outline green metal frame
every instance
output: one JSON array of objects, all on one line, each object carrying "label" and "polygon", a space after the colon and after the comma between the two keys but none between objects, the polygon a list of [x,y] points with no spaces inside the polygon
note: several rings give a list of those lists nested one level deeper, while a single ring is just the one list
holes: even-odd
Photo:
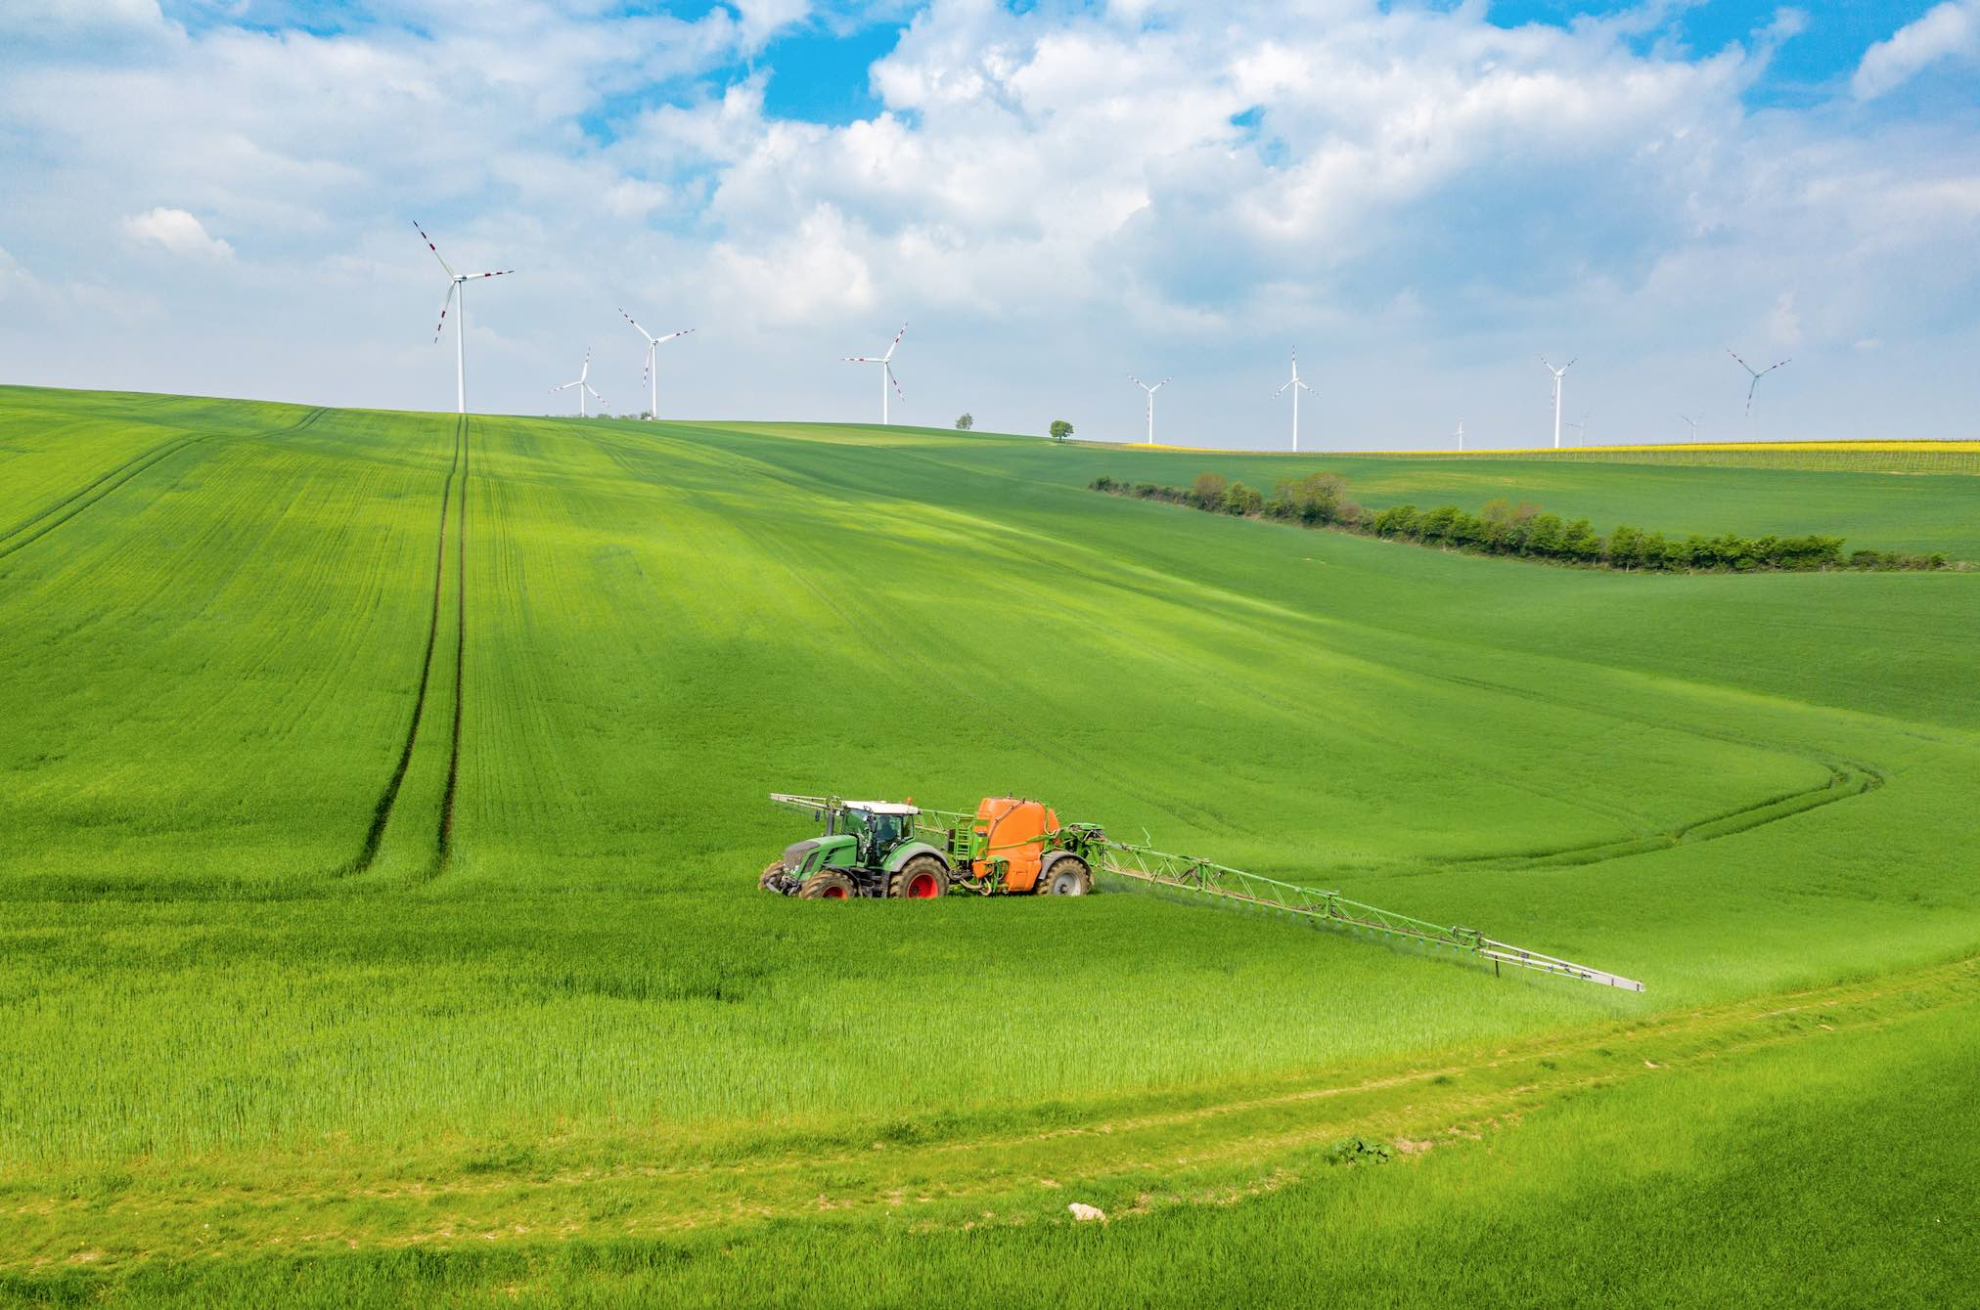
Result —
[{"label": "green metal frame", "polygon": [[1643,983],[1487,938],[1476,929],[1442,925],[1348,899],[1337,892],[1303,887],[1194,857],[1168,853],[1117,841],[1102,841],[1104,853],[1097,867],[1108,873],[1151,884],[1245,903],[1338,927],[1469,953],[1495,963],[1641,992]]}]

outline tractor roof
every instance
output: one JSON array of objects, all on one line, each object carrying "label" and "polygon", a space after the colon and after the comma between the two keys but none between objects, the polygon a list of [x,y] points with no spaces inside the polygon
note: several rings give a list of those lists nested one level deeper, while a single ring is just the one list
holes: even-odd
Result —
[{"label": "tractor roof", "polygon": [[906,804],[877,801],[849,801],[843,802],[846,808],[887,815],[916,815],[921,812],[918,807]]}]

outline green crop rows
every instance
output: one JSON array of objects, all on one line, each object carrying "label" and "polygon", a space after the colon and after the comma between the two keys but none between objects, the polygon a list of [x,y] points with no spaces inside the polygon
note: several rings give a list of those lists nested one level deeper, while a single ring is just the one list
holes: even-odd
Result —
[{"label": "green crop rows", "polygon": [[[1263,1268],[1338,1297],[1359,1260],[1401,1287],[1375,1236],[1333,1242],[1317,1267],[1291,1233],[1384,1213],[1509,1297],[1572,1299],[1480,1257],[1457,1198],[1487,1188],[1536,1198],[1520,1225],[1613,1205],[1596,1245],[1639,1259],[1625,1223],[1687,1180],[1714,1206],[1751,1194],[1783,1224],[1806,1216],[1713,1153],[1772,1122],[1761,1147],[1807,1195],[1854,1195],[1878,1167],[1917,1190],[1939,1175],[1842,1147],[1798,1161],[1795,1140],[1892,1123],[1892,1141],[1957,1136],[1955,1085],[1972,1077],[1973,984],[1904,982],[1980,951],[1980,871],[1966,834],[1980,771],[1980,574],[1644,576],[1553,569],[1197,514],[1085,492],[1095,475],[1180,483],[1207,466],[1256,484],[1328,468],[1370,506],[1515,499],[1648,532],[1834,533],[1865,544],[1980,559],[1980,485],[1970,477],[1544,461],[1143,453],[903,428],[489,420],[0,388],[0,1297],[124,1295],[136,1302],[482,1302],[506,1289],[553,1300],[775,1299],[844,1242],[836,1300],[927,1300],[951,1278],[981,1277],[1018,1299],[1016,1239],[969,1243],[962,1224],[1048,1223],[1031,1295],[1077,1294],[1067,1271],[1096,1260],[1123,1305],[1258,1297]],[[1003,791],[1047,797],[1069,818],[1644,979],[1642,997],[1488,971],[1254,915],[1113,888],[1088,900],[816,905],[759,894],[754,873],[805,825],[762,799],[771,789],[914,798],[954,808]],[[1606,1072],[1514,1112],[1451,1104],[1449,1144],[1383,1166],[1314,1164],[1294,1130],[1238,1147],[1210,1109],[1288,1082],[1319,1088],[1555,1041],[1594,1062],[1618,1034],[1830,982],[1869,989],[1830,1057],[1800,1046],[1700,1042],[1707,1071],[1585,1098]],[[951,1149],[1178,1106],[1205,1110],[1150,1156],[1044,1157],[1024,1180],[989,1162],[967,1187]],[[1973,1251],[1972,1217],[1882,1245],[1920,1270]],[[1694,1207],[1687,1221],[1718,1243],[1681,1285],[1700,1303],[1741,1239]],[[1062,1227],[1081,1177],[1132,1213],[1103,1231]],[[1418,1131],[1381,1096],[1340,1133]],[[799,1170],[783,1190],[720,1180],[735,1161]],[[1895,1062],[1921,1091],[1911,1118],[1879,1078]],[[1155,1157],[1202,1169],[1203,1208]],[[894,1197],[835,1219],[813,1198]],[[860,1161],[880,1144],[904,1160],[884,1181]],[[1790,1090],[1818,1073],[1834,1093],[1829,1110]]]}]

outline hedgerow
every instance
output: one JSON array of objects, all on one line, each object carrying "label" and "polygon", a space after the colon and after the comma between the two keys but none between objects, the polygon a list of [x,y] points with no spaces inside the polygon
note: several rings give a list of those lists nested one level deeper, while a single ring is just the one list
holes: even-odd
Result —
[{"label": "hedgerow", "polygon": [[1887,571],[1934,570],[1949,567],[1945,556],[1859,549],[1844,555],[1842,537],[1819,535],[1743,537],[1730,532],[1711,537],[1693,534],[1680,539],[1619,524],[1606,538],[1596,534],[1587,518],[1567,521],[1529,502],[1490,501],[1475,515],[1450,504],[1423,511],[1411,503],[1370,511],[1346,496],[1346,480],[1329,472],[1278,481],[1270,498],[1248,486],[1205,471],[1187,488],[1098,477],[1088,485],[1099,492],[1184,505],[1208,512],[1342,530],[1364,536],[1400,540],[1476,553],[1630,571],[1723,572],[1857,570]]}]

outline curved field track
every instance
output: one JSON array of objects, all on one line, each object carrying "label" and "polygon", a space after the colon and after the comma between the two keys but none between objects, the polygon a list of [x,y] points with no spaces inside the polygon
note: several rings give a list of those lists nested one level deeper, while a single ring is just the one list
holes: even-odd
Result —
[{"label": "curved field track", "polygon": [[[85,485],[0,531],[0,559],[44,537],[141,475],[183,451],[213,439],[221,433],[199,433],[169,439],[126,460],[92,479]],[[317,408],[287,427],[234,435],[238,438],[262,438],[280,436],[305,430],[325,413]]]},{"label": "curved field track", "polygon": [[[1221,458],[905,428],[472,418],[0,389],[0,518],[17,547],[0,568],[0,1180],[0,1299],[159,1304],[777,1303],[798,1286],[829,1302],[1088,1300],[1100,1305],[1462,1302],[1646,1304],[1642,1286],[1603,1280],[1683,1249],[1655,1286],[1680,1299],[1857,1304],[1886,1286],[1929,1304],[1970,1239],[1931,1206],[1967,1165],[1980,869],[1965,827],[1980,780],[1980,573],[1645,576],[1543,568],[1191,513],[1086,491],[1100,473],[1179,485]],[[764,800],[772,790],[904,798],[961,810],[987,794],[1043,796],[1066,818],[1645,981],[1643,995],[1490,969],[1232,908],[1106,886],[1098,896],[819,904],[760,894],[755,871],[810,826]],[[1524,461],[1305,460],[1230,456],[1255,483],[1334,467],[1371,503],[1512,496],[1662,531],[1833,532],[1863,546],[1980,556],[1971,479]],[[1767,1255],[1777,1238],[1840,1256],[1817,1268]],[[1106,1209],[1108,1225],[1072,1225],[1070,1201]]]}]

